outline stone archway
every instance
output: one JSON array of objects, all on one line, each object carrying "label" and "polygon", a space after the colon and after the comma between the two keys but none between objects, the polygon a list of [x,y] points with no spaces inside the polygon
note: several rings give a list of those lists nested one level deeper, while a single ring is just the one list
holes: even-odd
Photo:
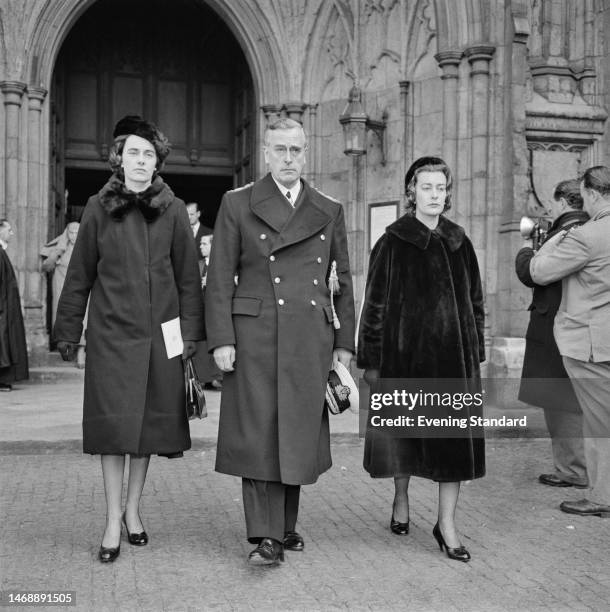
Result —
[{"label": "stone archway", "polygon": [[[48,93],[51,88],[54,67],[61,47],[68,34],[84,13],[95,4],[97,0],[60,0],[40,3],[40,10],[31,23],[31,30],[26,32],[22,67],[18,81],[3,81],[2,86],[5,108],[6,140],[7,146],[12,142],[23,153],[5,163],[7,214],[17,219],[17,223],[28,227],[27,242],[19,244],[17,254],[14,258],[24,301],[28,339],[34,365],[47,350],[48,338],[45,327],[45,288],[40,271],[39,248],[48,238],[49,216],[47,203],[50,186],[51,139],[50,134],[52,115]],[[213,10],[229,28],[240,45],[250,70],[254,89],[255,108],[287,97],[288,81],[278,46],[269,24],[256,5],[245,0],[238,3],[221,0],[205,0],[204,4]],[[254,140],[258,141],[264,128],[262,116],[255,111],[252,133]],[[262,166],[262,155],[254,157],[254,165],[257,170]]]}]

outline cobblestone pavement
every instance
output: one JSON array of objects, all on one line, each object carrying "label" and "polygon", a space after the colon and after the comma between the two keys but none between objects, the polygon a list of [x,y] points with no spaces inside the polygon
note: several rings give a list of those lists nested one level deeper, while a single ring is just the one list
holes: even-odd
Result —
[{"label": "cobblestone pavement", "polygon": [[[195,425],[205,428],[183,460],[153,459],[143,497],[142,518],[151,539],[148,547],[131,547],[123,536],[120,558],[113,564],[101,565],[96,557],[103,529],[104,500],[99,459],[79,453],[79,419],[67,427],[79,410],[78,382],[52,385],[28,386],[0,398],[0,526],[0,589],[76,590],[77,607],[60,609],[102,610],[439,610],[608,610],[610,598],[609,546],[610,520],[565,515],[557,509],[561,500],[582,498],[582,491],[544,487],[536,482],[537,475],[549,467],[549,441],[534,438],[488,440],[486,477],[463,485],[457,517],[464,544],[474,556],[469,565],[453,561],[440,553],[431,533],[436,513],[437,485],[422,479],[413,479],[410,489],[411,533],[403,538],[389,532],[392,481],[371,479],[362,469],[362,441],[346,430],[333,435],[333,468],[314,485],[303,488],[298,528],[307,542],[303,553],[287,552],[285,563],[273,568],[250,568],[244,560],[252,546],[246,542],[239,479],[213,472],[215,455],[213,419]],[[39,409],[58,410],[51,415],[35,416]],[[47,420],[47,433],[35,424]],[[48,424],[58,421],[59,432]]]}]

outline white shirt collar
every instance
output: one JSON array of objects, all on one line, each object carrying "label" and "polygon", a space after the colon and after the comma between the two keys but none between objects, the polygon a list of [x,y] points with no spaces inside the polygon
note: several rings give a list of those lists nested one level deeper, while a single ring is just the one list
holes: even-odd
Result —
[{"label": "white shirt collar", "polygon": [[200,224],[199,220],[197,223],[191,226],[192,232],[193,230],[193,234],[195,237],[197,233],[200,225]]},{"label": "white shirt collar", "polygon": [[290,203],[293,207],[300,193],[301,189],[301,183],[300,178],[297,182],[293,187],[289,189],[281,184],[272,176],[273,179],[276,185],[282,194],[286,197],[286,193],[289,191],[291,195]]},{"label": "white shirt collar", "polygon": [[1,239],[0,240],[0,246],[2,249],[7,250],[8,245],[9,244]]}]

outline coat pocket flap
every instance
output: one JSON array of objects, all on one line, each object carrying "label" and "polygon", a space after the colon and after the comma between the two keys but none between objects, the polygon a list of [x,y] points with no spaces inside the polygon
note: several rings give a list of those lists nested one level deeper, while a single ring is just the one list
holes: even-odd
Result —
[{"label": "coat pocket flap", "polygon": [[262,299],[253,297],[234,297],[232,301],[232,314],[254,316],[259,316],[261,308]]},{"label": "coat pocket flap", "polygon": [[333,314],[332,309],[330,305],[326,305],[322,307],[326,316],[328,324],[329,323],[333,323]]}]

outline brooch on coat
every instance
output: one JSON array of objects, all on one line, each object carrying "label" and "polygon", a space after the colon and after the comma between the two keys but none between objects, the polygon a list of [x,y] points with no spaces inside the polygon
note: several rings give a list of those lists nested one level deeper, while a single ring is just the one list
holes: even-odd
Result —
[{"label": "brooch on coat", "polygon": [[336,330],[340,329],[340,323],[335,309],[334,302],[334,295],[340,295],[340,286],[338,277],[337,272],[337,267],[336,260],[332,260],[331,267],[328,282],[328,286],[330,293],[330,297],[331,307],[333,318],[333,325]]}]

